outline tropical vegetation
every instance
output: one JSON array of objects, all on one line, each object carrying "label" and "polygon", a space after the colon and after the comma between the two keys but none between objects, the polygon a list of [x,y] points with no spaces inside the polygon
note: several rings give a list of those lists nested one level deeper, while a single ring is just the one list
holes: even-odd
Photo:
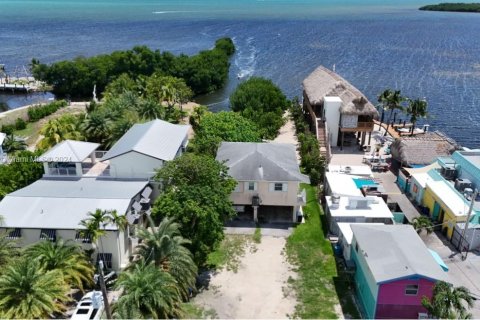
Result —
[{"label": "tropical vegetation", "polygon": [[262,135],[262,138],[269,139],[273,139],[277,136],[278,131],[285,122],[283,115],[287,109],[289,104],[287,99],[280,89],[270,80],[258,77],[253,77],[241,83],[230,96],[230,105],[232,110],[236,112],[240,112],[242,116],[255,122],[257,125]]},{"label": "tropical vegetation", "polygon": [[480,3],[439,3],[441,4],[429,5],[423,6],[419,8],[419,10],[432,11],[440,11],[461,12],[480,12]]},{"label": "tropical vegetation", "polygon": [[411,131],[411,135],[413,135],[414,134],[415,126],[419,118],[425,118],[428,116],[427,107],[427,101],[423,99],[418,99],[418,98],[413,100],[412,99],[408,99],[408,105],[405,110],[405,113],[410,116],[410,121],[412,124]]},{"label": "tropical vegetation", "polygon": [[18,151],[10,155],[11,159],[15,160],[5,165],[0,165],[0,201],[7,194],[24,187],[41,178],[43,174],[43,164],[34,160],[40,154],[37,152],[32,152],[25,150],[22,151]]},{"label": "tropical vegetation", "polygon": [[41,129],[40,134],[44,137],[38,142],[37,147],[38,149],[45,150],[49,149],[54,146],[60,142],[68,139],[73,140],[85,140],[84,134],[80,128],[80,124],[83,116],[79,116],[67,114],[57,118],[49,120]]},{"label": "tropical vegetation", "polygon": [[40,63],[37,59],[33,59],[31,64],[33,76],[37,79],[52,85],[54,95],[75,98],[91,98],[94,85],[100,95],[111,81],[123,74],[127,74],[135,80],[142,76],[149,76],[156,72],[169,76],[183,79],[188,86],[192,89],[194,94],[206,93],[222,88],[228,77],[229,65],[229,58],[235,50],[232,40],[228,38],[217,39],[214,49],[202,51],[193,56],[182,55],[176,56],[168,52],[154,51],[145,46],[137,46],[130,50],[122,51],[116,51],[110,54],[99,55],[92,57],[78,57],[73,60],[56,62],[50,65]]},{"label": "tropical vegetation", "polygon": [[318,185],[323,179],[325,170],[326,160],[320,153],[320,150],[318,140],[315,135],[311,132],[307,123],[301,107],[299,104],[298,99],[293,99],[289,107],[290,117],[294,121],[299,145],[298,149],[301,160],[300,164],[303,171],[309,175],[311,184],[314,185]]},{"label": "tropical vegetation", "polygon": [[223,238],[223,221],[234,216],[235,212],[229,198],[236,185],[235,180],[228,175],[228,167],[218,162],[212,156],[187,153],[180,157],[168,162],[163,168],[159,169],[155,177],[157,181],[162,183],[163,191],[154,203],[152,215],[157,222],[166,217],[175,217],[180,226],[181,235],[192,242],[188,246],[197,265],[203,265],[208,255],[220,242]]},{"label": "tropical vegetation", "polygon": [[67,106],[67,102],[64,100],[59,100],[43,105],[36,105],[28,108],[28,117],[30,122],[34,122],[54,113],[61,108],[63,108]]},{"label": "tropical vegetation", "polygon": [[406,99],[401,95],[401,91],[397,90],[393,91],[389,89],[386,89],[379,95],[377,99],[384,111],[389,111],[389,115],[387,121],[387,127],[385,133],[387,135],[389,127],[391,124],[393,113],[398,110],[403,112],[404,108],[402,104]]},{"label": "tropical vegetation", "polygon": [[56,270],[60,272],[67,285],[73,288],[78,288],[83,292],[85,286],[90,288],[93,284],[94,269],[89,259],[83,251],[80,245],[70,240],[57,239],[55,242],[45,240],[37,243],[25,249],[24,255],[27,259],[38,262],[38,267],[45,272]]},{"label": "tropical vegetation", "polygon": [[45,272],[40,266],[39,261],[22,258],[15,261],[8,265],[2,273],[0,277],[0,318],[20,318],[24,319],[37,318],[50,318],[55,314],[65,311],[65,303],[71,299],[68,296],[69,288],[64,279],[61,270],[53,270]]},{"label": "tropical vegetation", "polygon": [[426,231],[427,235],[433,232],[433,224],[429,217],[423,216],[419,216],[421,217],[415,217],[412,221],[412,226],[419,234],[423,231]]},{"label": "tropical vegetation", "polygon": [[261,134],[256,124],[252,121],[235,112],[227,111],[223,111],[216,113],[207,112],[198,120],[193,120],[196,125],[195,136],[192,142],[193,150],[198,153],[204,154],[208,154],[212,156],[216,155],[218,147],[222,141],[233,142],[261,142]]},{"label": "tropical vegetation", "polygon": [[471,318],[471,314],[468,313],[468,309],[473,307],[474,298],[466,287],[454,287],[448,283],[440,281],[435,284],[433,291],[433,297],[430,299],[424,296],[422,299],[422,304],[435,319],[462,319]]},{"label": "tropical vegetation", "polygon": [[171,275],[176,281],[178,290],[182,298],[186,300],[189,298],[191,292],[195,286],[197,271],[197,267],[193,260],[193,256],[187,247],[192,242],[181,236],[180,229],[180,224],[176,223],[173,218],[165,217],[158,226],[155,226],[153,220],[149,219],[150,225],[148,228],[140,227],[136,230],[136,235],[140,241],[135,253],[135,263],[141,261],[147,264],[152,263]]}]

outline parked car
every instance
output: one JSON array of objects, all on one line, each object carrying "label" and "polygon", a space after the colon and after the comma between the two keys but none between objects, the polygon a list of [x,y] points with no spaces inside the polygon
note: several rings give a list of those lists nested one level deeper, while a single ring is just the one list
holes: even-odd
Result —
[{"label": "parked car", "polygon": [[76,320],[85,320],[100,319],[104,309],[103,297],[101,291],[93,291],[85,294],[79,302],[76,309],[71,318],[71,319]]}]

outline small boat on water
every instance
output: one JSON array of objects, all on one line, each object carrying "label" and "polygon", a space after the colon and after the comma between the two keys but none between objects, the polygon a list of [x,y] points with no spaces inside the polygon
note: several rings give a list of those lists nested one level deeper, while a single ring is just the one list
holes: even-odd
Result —
[{"label": "small boat on water", "polygon": [[104,309],[104,305],[102,293],[99,291],[93,291],[85,294],[79,302],[76,309],[71,318],[73,320],[81,320],[100,319]]}]

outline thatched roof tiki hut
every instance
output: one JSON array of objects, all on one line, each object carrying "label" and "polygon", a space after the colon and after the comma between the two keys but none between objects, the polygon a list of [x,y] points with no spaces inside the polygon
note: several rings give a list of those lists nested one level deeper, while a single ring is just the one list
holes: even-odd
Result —
[{"label": "thatched roof tiki hut", "polygon": [[309,114],[311,129],[316,132],[323,153],[329,156],[329,152],[330,146],[339,146],[343,148],[345,132],[352,132],[358,135],[361,140],[361,146],[365,145],[366,133],[369,132],[368,144],[370,144],[371,134],[374,124],[373,119],[378,118],[378,111],[360,91],[340,76],[327,68],[320,66],[309,75],[303,82],[303,107],[305,112]]}]

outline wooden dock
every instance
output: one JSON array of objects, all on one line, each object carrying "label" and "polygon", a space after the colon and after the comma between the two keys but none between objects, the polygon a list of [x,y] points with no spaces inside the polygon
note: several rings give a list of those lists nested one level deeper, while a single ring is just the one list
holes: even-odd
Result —
[{"label": "wooden dock", "polygon": [[31,77],[27,77],[23,78],[0,78],[0,92],[12,93],[13,94],[18,93],[22,94],[23,93],[29,93],[43,90],[44,86],[43,82],[37,81]]}]

